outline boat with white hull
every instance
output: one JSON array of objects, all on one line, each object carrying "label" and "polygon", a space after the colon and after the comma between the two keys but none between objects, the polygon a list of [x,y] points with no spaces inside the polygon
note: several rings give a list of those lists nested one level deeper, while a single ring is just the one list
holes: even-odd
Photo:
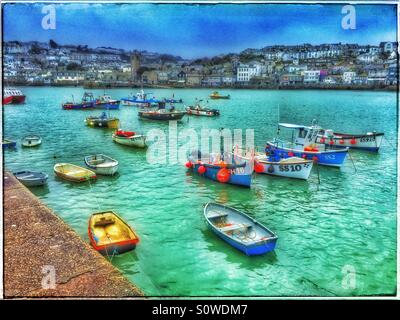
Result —
[{"label": "boat with white hull", "polygon": [[146,136],[142,135],[139,135],[134,132],[129,131],[117,130],[117,131],[113,133],[112,137],[113,141],[122,145],[124,145],[134,147],[143,148],[147,147],[146,142]]},{"label": "boat with white hull", "polygon": [[295,157],[291,157],[278,160],[271,159],[271,158],[265,155],[259,155],[255,157],[255,171],[258,173],[262,173],[270,175],[290,178],[307,180],[309,177],[312,170],[313,164],[313,160],[306,160],[302,158]]},{"label": "boat with white hull", "polygon": [[86,156],[84,160],[87,167],[89,168],[97,174],[104,175],[114,175],[118,170],[119,165],[118,161],[110,157],[103,154],[96,154],[94,155]]},{"label": "boat with white hull", "polygon": [[317,142],[323,144],[341,148],[347,148],[356,149],[375,152],[378,152],[383,140],[384,133],[372,132],[368,132],[365,134],[355,134],[337,133],[330,130],[324,130],[323,133],[318,135]]}]

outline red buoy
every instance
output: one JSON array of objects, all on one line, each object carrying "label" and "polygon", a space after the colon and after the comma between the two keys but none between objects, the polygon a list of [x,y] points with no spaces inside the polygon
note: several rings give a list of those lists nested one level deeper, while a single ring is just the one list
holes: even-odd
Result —
[{"label": "red buoy", "polygon": [[340,140],[339,141],[340,144],[344,144],[346,142],[342,139]]},{"label": "red buoy", "polygon": [[256,162],[254,167],[254,171],[257,173],[260,173],[264,172],[264,165],[260,163]]},{"label": "red buoy", "polygon": [[318,162],[318,157],[317,156],[313,156],[312,159],[314,162]]},{"label": "red buoy", "polygon": [[329,145],[333,145],[334,143],[333,139],[332,141],[331,139],[329,142]]},{"label": "red buoy", "polygon": [[288,152],[288,156],[291,157],[295,156],[294,155],[294,153],[292,152]]},{"label": "red buoy", "polygon": [[204,174],[206,171],[206,167],[202,165],[200,166],[199,166],[197,170],[200,175]]},{"label": "red buoy", "polygon": [[185,165],[188,169],[192,168],[192,164],[190,161],[185,164]]},{"label": "red buoy", "polygon": [[217,180],[221,183],[227,183],[229,181],[230,177],[230,173],[228,169],[224,168],[223,168],[219,170],[216,177],[217,177]]},{"label": "red buoy", "polygon": [[323,136],[321,139],[320,137],[320,142],[324,144],[326,140]]},{"label": "red buoy", "polygon": [[354,138],[353,137],[350,141],[351,144],[354,145],[357,143],[356,139]]}]

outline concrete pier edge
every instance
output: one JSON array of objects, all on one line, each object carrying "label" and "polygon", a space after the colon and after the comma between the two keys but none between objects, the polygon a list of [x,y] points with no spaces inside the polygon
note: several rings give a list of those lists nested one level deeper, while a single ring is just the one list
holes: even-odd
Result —
[{"label": "concrete pier edge", "polygon": [[76,298],[127,298],[131,297],[144,298],[144,293],[126,278],[104,257],[92,248],[88,243],[84,242],[78,234],[16,179],[11,173],[3,171],[3,216],[4,244],[3,259],[4,276],[3,291],[5,299],[20,298],[57,298],[61,297]]}]

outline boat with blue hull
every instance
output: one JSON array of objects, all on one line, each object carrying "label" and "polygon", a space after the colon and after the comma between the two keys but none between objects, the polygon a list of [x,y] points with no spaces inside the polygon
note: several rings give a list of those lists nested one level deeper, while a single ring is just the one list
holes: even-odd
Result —
[{"label": "boat with blue hull", "polygon": [[249,256],[260,255],[273,251],[275,249],[278,238],[276,234],[260,223],[246,214],[233,208],[214,203],[207,203],[204,208],[204,217],[209,228],[219,237],[233,247],[239,250]]},{"label": "boat with blue hull", "polygon": [[251,161],[229,152],[223,153],[223,157],[221,154],[207,154],[201,155],[200,151],[194,151],[189,155],[186,167],[201,176],[221,183],[225,183],[247,187],[251,187],[253,167],[254,163]]},{"label": "boat with blue hull", "polygon": [[120,100],[113,100],[110,96],[105,94],[97,98],[98,99],[94,98],[93,94],[89,92],[85,92],[82,98],[82,102],[75,103],[72,96],[72,102],[67,102],[62,105],[62,108],[66,110],[72,110],[93,109],[99,109],[114,110],[119,109]]},{"label": "boat with blue hull", "polygon": [[183,103],[182,99],[169,98],[157,99],[154,97],[149,98],[148,96],[152,93],[145,93],[143,89],[135,95],[129,95],[128,97],[124,98],[121,99],[122,104],[129,106],[146,106],[148,107],[155,104],[164,103]]},{"label": "boat with blue hull", "polygon": [[278,132],[277,136],[279,136],[280,128],[286,128],[294,131],[291,142],[282,140],[277,137],[272,141],[268,141],[265,150],[267,156],[275,156],[281,158],[298,157],[316,162],[320,165],[338,167],[342,166],[348,154],[348,148],[339,148],[333,145],[328,145],[317,143],[317,139],[321,128],[315,125],[309,126],[298,125],[283,123],[279,123]]}]

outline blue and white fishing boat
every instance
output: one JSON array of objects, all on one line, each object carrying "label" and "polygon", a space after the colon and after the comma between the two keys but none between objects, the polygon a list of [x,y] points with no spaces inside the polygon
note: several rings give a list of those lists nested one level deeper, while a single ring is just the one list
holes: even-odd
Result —
[{"label": "blue and white fishing boat", "polygon": [[[342,167],[348,153],[348,148],[339,148],[333,145],[328,145],[317,143],[318,134],[320,133],[321,129],[320,127],[313,124],[310,126],[299,125],[284,123],[279,123],[277,137],[272,141],[268,141],[266,147],[266,155],[278,156],[279,158],[298,157],[314,161],[321,165],[337,167]],[[284,128],[293,130],[292,139],[290,142],[279,139],[280,128]]]},{"label": "blue and white fishing boat", "polygon": [[196,173],[209,179],[222,183],[227,183],[247,187],[251,186],[254,161],[241,157],[230,152],[203,154],[199,151],[193,151],[188,157],[188,162],[186,163],[186,167]]},{"label": "blue and white fishing boat", "polygon": [[125,98],[121,99],[122,104],[129,106],[134,106],[149,107],[149,106],[157,104],[161,102],[166,103],[183,103],[183,99],[175,99],[174,96],[171,98],[156,99],[155,97],[149,97],[150,93],[149,92],[145,93],[143,89],[135,95],[132,94]]},{"label": "blue and white fishing boat", "polygon": [[204,208],[204,216],[208,226],[216,235],[229,244],[249,256],[257,255],[261,255],[274,250],[278,238],[276,234],[246,214],[233,208],[214,203],[207,203]]}]

